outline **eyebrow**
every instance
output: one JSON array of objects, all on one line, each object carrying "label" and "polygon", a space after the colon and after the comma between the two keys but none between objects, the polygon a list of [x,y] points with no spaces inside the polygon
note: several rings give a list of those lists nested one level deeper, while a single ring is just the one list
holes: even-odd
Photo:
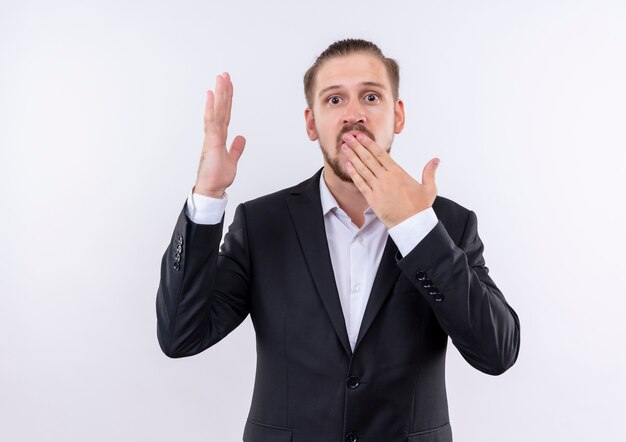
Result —
[{"label": "eyebrow", "polygon": [[[375,82],[368,81],[360,83],[360,85],[365,86],[376,87],[382,89],[384,92],[385,88],[382,84]],[[318,96],[320,99],[322,95],[331,90],[340,89],[344,86],[338,85],[332,85],[321,90]]]}]

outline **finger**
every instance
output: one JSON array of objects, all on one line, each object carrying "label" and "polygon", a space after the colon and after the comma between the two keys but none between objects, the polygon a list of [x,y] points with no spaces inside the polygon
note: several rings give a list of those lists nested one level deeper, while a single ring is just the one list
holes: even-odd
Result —
[{"label": "finger", "polygon": [[214,119],[214,94],[212,90],[207,91],[205,106],[205,112],[204,116],[205,124],[210,123],[212,123]]},{"label": "finger", "polygon": [[435,174],[437,169],[440,162],[439,158],[433,158],[426,164],[423,170],[422,179],[422,184],[427,185],[436,186],[435,179]]},{"label": "finger", "polygon": [[226,81],[226,98],[227,102],[226,117],[226,125],[228,125],[230,121],[231,115],[232,104],[233,90],[233,86],[232,81],[228,72],[224,72],[224,77]]},{"label": "finger", "polygon": [[[371,152],[362,145],[353,135],[349,134],[344,134],[343,139],[346,144],[357,154],[362,163],[366,165],[374,176],[380,176],[383,171],[383,167],[377,159],[373,156]],[[360,170],[357,163],[353,162],[359,172]]]},{"label": "finger", "polygon": [[396,164],[387,151],[380,146],[374,141],[365,134],[359,133],[356,137],[358,142],[362,145],[372,154],[385,170],[390,171]]},{"label": "finger", "polygon": [[229,156],[236,165],[243,152],[246,143],[246,139],[243,136],[239,135],[234,138],[229,152]]},{"label": "finger", "polygon": [[368,185],[369,187],[373,189],[376,182],[376,177],[369,167],[365,164],[359,156],[358,156],[346,143],[342,144],[342,149],[350,161],[353,167],[364,180]]},{"label": "finger", "polygon": [[215,99],[214,111],[215,115],[214,118],[217,123],[224,123],[225,119],[227,103],[227,97],[225,93],[225,86],[226,88],[225,80],[221,74],[216,76]]},{"label": "finger", "polygon": [[229,90],[228,92],[229,87],[228,82],[229,84],[229,80],[227,77],[225,72],[221,74],[222,82],[222,89],[223,109],[224,113],[223,114],[223,121],[226,121],[228,113],[229,105]]},{"label": "finger", "polygon": [[346,162],[346,166],[348,173],[352,179],[353,182],[357,188],[367,199],[372,191],[372,190],[358,172],[350,161]]}]

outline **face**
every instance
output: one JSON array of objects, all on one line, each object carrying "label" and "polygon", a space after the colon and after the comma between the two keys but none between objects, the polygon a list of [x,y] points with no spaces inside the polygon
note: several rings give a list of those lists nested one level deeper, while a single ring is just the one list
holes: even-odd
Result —
[{"label": "face", "polygon": [[348,159],[341,149],[342,142],[341,137],[346,132],[358,133],[362,132],[388,151],[390,151],[394,133],[400,133],[404,125],[404,107],[401,100],[394,100],[385,64],[374,55],[363,53],[356,53],[346,56],[333,58],[324,62],[316,74],[312,107],[305,109],[305,115],[307,134],[312,141],[319,140],[325,163],[337,177],[346,182],[352,182],[345,165]]}]

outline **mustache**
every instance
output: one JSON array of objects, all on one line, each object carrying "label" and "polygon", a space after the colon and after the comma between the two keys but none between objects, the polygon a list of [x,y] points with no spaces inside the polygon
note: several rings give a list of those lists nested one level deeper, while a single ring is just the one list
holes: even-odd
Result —
[{"label": "mustache", "polygon": [[337,137],[337,144],[340,146],[343,142],[342,137],[345,133],[353,131],[358,131],[363,133],[367,135],[371,139],[375,142],[375,138],[374,134],[361,123],[354,123],[356,124],[351,124],[344,126],[340,132]]}]

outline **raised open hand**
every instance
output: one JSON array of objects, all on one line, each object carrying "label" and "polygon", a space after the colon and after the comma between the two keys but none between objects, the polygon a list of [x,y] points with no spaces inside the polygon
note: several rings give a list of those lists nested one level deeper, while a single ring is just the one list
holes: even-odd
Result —
[{"label": "raised open hand", "polygon": [[222,197],[225,189],[231,185],[234,180],[238,161],[244,149],[246,141],[244,137],[240,135],[235,137],[229,150],[226,149],[226,144],[231,113],[233,90],[232,82],[228,73],[216,76],[215,94],[210,89],[207,93],[204,118],[204,130],[205,134],[200,162],[198,171],[196,184],[193,191],[208,196],[218,198]]}]

